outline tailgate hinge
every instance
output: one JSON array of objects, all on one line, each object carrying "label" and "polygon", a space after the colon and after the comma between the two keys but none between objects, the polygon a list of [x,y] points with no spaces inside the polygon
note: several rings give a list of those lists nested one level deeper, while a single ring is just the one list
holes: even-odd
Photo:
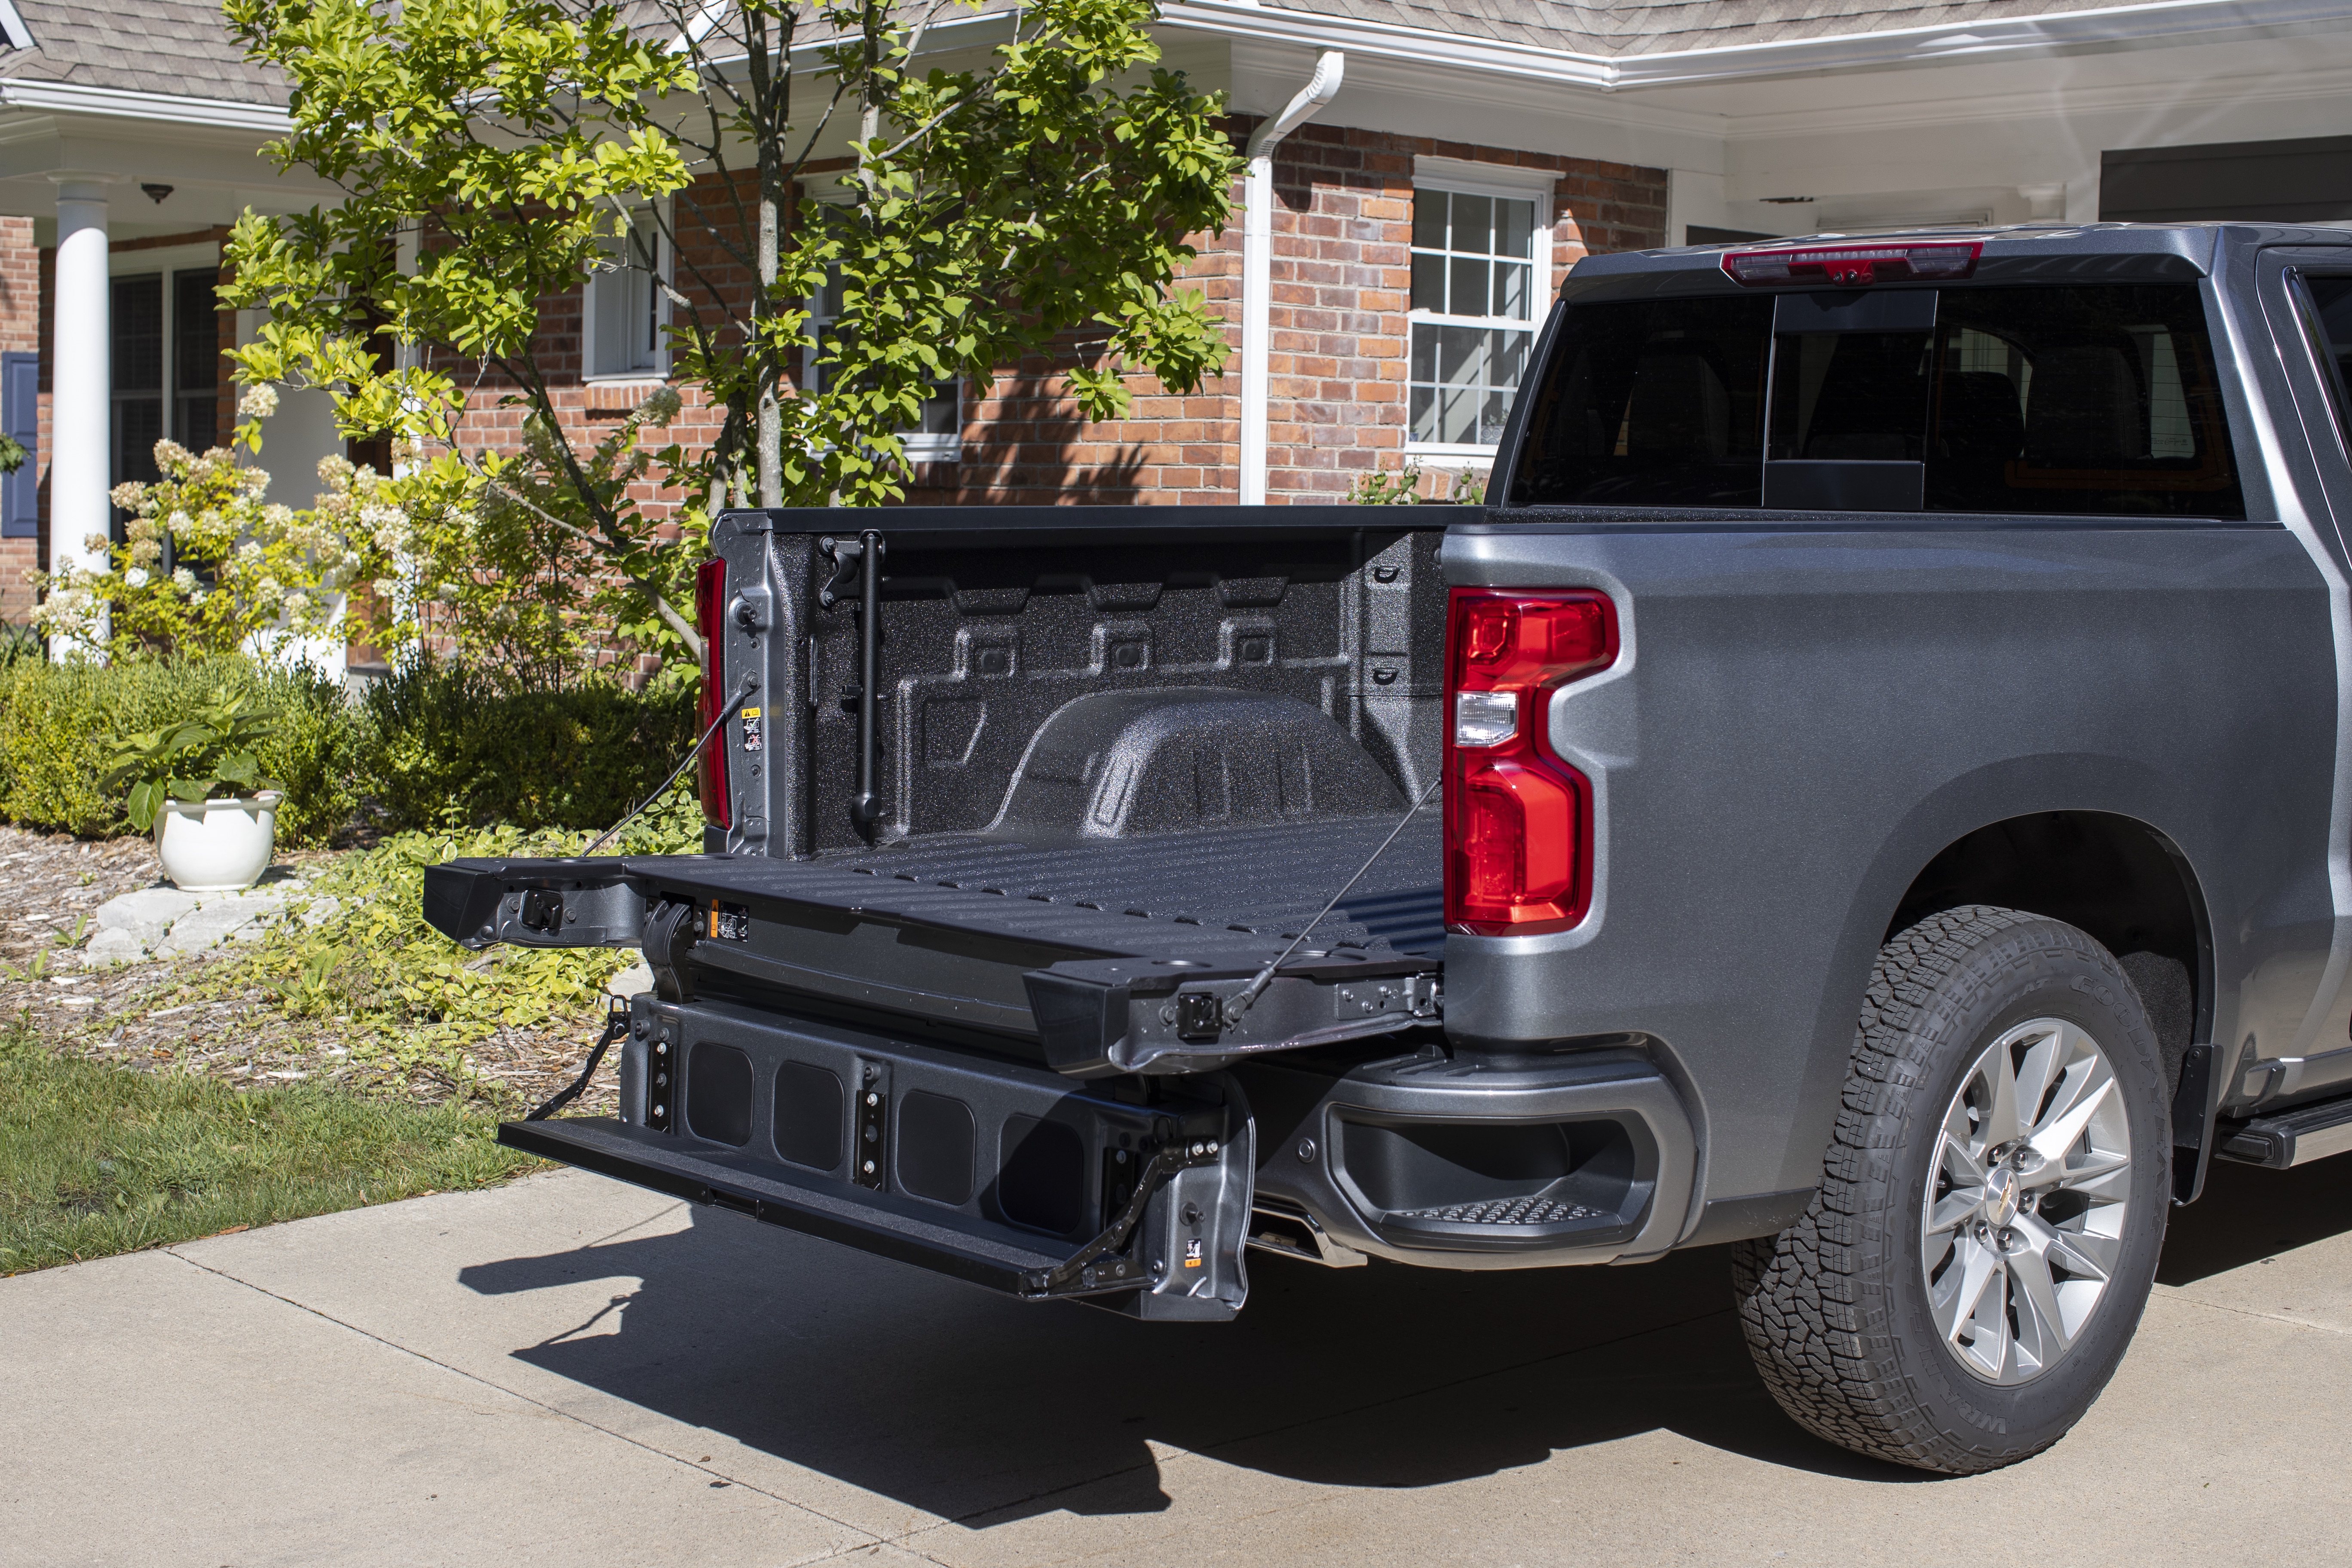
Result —
[{"label": "tailgate hinge", "polygon": [[1151,1279],[1144,1261],[1126,1249],[1157,1194],[1181,1170],[1218,1164],[1224,1146],[1219,1140],[1208,1139],[1161,1145],[1139,1174],[1133,1194],[1107,1229],[1052,1270],[1030,1270],[1024,1277],[1022,1295],[1033,1299],[1079,1296],[1104,1290],[1148,1285]]}]

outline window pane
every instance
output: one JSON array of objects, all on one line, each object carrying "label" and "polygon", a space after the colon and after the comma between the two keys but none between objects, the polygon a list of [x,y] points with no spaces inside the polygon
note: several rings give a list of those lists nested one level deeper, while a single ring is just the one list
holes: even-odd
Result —
[{"label": "window pane", "polygon": [[1488,332],[1478,329],[1449,326],[1439,329],[1439,381],[1454,384],[1485,384],[1486,378]]},{"label": "window pane", "polygon": [[1444,274],[1445,259],[1443,256],[1414,253],[1412,258],[1412,284],[1411,309],[1443,313],[1444,307]]},{"label": "window pane", "polygon": [[1447,223],[1448,195],[1444,191],[1417,190],[1413,197],[1414,228],[1412,245],[1435,250],[1444,248]]},{"label": "window pane", "polygon": [[615,375],[654,371],[658,365],[660,300],[655,271],[659,253],[659,232],[649,214],[640,217],[627,234],[602,237],[599,247],[610,269],[592,275],[586,308],[593,312],[593,374]]},{"label": "window pane", "polygon": [[2201,307],[2193,284],[2003,289],[1948,289],[1941,291],[1934,418],[1927,452],[1927,504],[1930,510],[2240,517],[2245,514]]},{"label": "window pane", "polygon": [[1465,195],[1456,192],[1452,195],[1451,248],[1458,252],[1492,254],[1491,233],[1494,202],[1490,197]]},{"label": "window pane", "polygon": [[1499,444],[1515,394],[1507,391],[1494,391],[1486,394],[1483,407],[1477,438],[1481,444],[1491,446]]},{"label": "window pane", "polygon": [[1496,236],[1495,251],[1499,255],[1526,258],[1532,258],[1534,214],[1535,203],[1531,200],[1513,200],[1498,199],[1496,204]]},{"label": "window pane", "polygon": [[1490,314],[1488,300],[1490,263],[1485,260],[1455,257],[1451,259],[1448,314],[1480,316]]},{"label": "window pane", "polygon": [[1440,393],[1441,407],[1439,440],[1451,444],[1472,444],[1477,440],[1477,416],[1484,395],[1477,391],[1446,390]]},{"label": "window pane", "polygon": [[1523,374],[1532,334],[1525,330],[1415,322],[1411,332],[1410,440],[1493,446],[1498,438],[1510,397]]},{"label": "window pane", "polygon": [[[1770,457],[1782,459],[1923,462],[1929,510],[2242,517],[2243,508],[2201,305],[2193,284],[1941,289],[1934,332],[1783,335],[1770,389]],[[1571,305],[1531,416],[1511,499],[1517,504],[1760,506],[1766,367],[1774,307],[1769,294]],[[2339,358],[2352,351],[2352,279],[2330,293],[2341,321],[2315,327]]]},{"label": "window pane", "polygon": [[173,384],[182,392],[215,388],[220,368],[220,321],[215,296],[218,276],[216,268],[183,270],[173,274]]},{"label": "window pane", "polygon": [[1531,314],[1532,267],[1496,262],[1494,270],[1494,314],[1517,320],[1528,320]]},{"label": "window pane", "polygon": [[163,278],[158,274],[112,279],[110,297],[111,386],[116,394],[161,391],[163,384]]},{"label": "window pane", "polygon": [[921,434],[931,436],[952,437],[961,433],[960,384],[952,380],[938,384],[939,390],[923,403],[920,427]]},{"label": "window pane", "polygon": [[1779,339],[1768,450],[1773,459],[1920,461],[1926,438],[1931,332],[1920,332],[1784,334]]},{"label": "window pane", "polygon": [[1774,306],[1769,296],[1717,297],[1571,305],[1527,432],[1511,496],[1514,504],[1760,506],[1765,374]]}]

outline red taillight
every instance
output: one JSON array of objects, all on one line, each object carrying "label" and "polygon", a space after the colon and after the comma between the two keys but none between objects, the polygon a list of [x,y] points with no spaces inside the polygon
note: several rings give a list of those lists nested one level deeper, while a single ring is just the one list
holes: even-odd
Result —
[{"label": "red taillight", "polygon": [[1834,285],[1857,286],[1894,281],[1957,279],[1970,277],[1981,250],[1981,241],[1933,243],[1848,244],[1726,251],[1720,259],[1723,271],[1742,285],[1802,284],[1825,281]]},{"label": "red taillight", "polygon": [[1551,752],[1543,736],[1546,692],[1610,666],[1619,652],[1613,605],[1604,595],[1588,591],[1554,593],[1457,588],[1449,596],[1447,726],[1445,736],[1445,906],[1448,929],[1476,935],[1528,934],[1570,929],[1582,919],[1591,902],[1592,816],[1589,780]]},{"label": "red taillight", "polygon": [[[726,562],[714,558],[698,565],[696,580],[697,626],[703,642],[703,676],[698,705],[698,732],[709,728],[725,708],[724,628],[727,593]],[[714,735],[699,754],[698,773],[699,799],[707,822],[722,829],[731,826],[731,805],[727,755],[727,736]]]}]

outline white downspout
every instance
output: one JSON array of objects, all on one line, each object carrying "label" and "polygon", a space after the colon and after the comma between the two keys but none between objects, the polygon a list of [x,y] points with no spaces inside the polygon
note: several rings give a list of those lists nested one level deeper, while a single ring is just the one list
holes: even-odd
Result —
[{"label": "white downspout", "polygon": [[1281,113],[1257,129],[1248,143],[1244,239],[1242,365],[1240,430],[1240,502],[1250,506],[1265,503],[1268,460],[1271,209],[1274,201],[1273,154],[1279,142],[1330,102],[1341,88],[1345,55],[1338,50],[1319,54],[1312,77]]}]

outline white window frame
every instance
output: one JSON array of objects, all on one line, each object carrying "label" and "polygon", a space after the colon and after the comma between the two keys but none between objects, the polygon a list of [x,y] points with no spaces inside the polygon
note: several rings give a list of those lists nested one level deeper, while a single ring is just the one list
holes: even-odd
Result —
[{"label": "white window frame", "polygon": [[670,236],[672,207],[667,199],[657,203],[635,203],[630,210],[657,210],[656,231],[657,284],[654,290],[655,342],[650,365],[619,371],[597,372],[596,321],[598,287],[619,274],[602,270],[590,271],[581,291],[581,380],[585,384],[667,384],[671,368],[667,333],[671,309],[666,288],[674,285],[675,256]]},{"label": "white window frame", "polygon": [[[1531,369],[1534,341],[1540,332],[1552,300],[1558,172],[1429,156],[1416,156],[1412,187],[1415,200],[1423,190],[1534,202],[1529,316],[1524,323],[1506,318],[1439,316],[1408,308],[1406,337],[1407,388],[1405,449],[1411,456],[1441,458],[1475,468],[1490,465],[1498,448],[1483,444],[1415,441],[1412,435],[1410,405],[1412,333],[1414,323],[1501,326],[1528,332]],[[1408,268],[1412,243],[1408,236]]]},{"label": "white window frame", "polygon": [[[967,389],[963,375],[951,376],[956,400],[956,429],[951,433],[915,431],[899,432],[898,438],[905,456],[909,463],[961,462]],[[821,315],[822,299],[812,299],[806,301],[811,315],[806,326],[811,342],[801,356],[801,384],[814,389],[821,381],[821,368],[816,364],[814,339],[824,327],[837,318]],[[833,205],[849,205],[854,199],[854,193],[833,186],[815,189],[803,186],[803,200]]]}]

